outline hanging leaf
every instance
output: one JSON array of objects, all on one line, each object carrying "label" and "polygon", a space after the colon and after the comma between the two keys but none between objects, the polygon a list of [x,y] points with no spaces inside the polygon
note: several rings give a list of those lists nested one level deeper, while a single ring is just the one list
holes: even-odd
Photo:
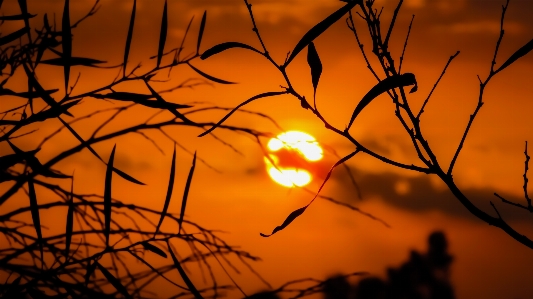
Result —
[{"label": "hanging leaf", "polygon": [[97,262],[95,262],[95,263],[99,269],[106,278],[113,286],[120,293],[126,298],[133,298],[128,292],[125,286],[121,284],[121,282],[110,273],[106,268],[102,266]]},{"label": "hanging leaf", "polygon": [[137,0],[134,0],[129,26],[128,31],[125,48],[124,54],[123,71],[123,75],[125,78],[126,74],[126,67],[130,49],[132,38],[133,33],[134,25],[136,10],[136,4]]},{"label": "hanging leaf", "polygon": [[246,49],[251,50],[260,54],[262,54],[260,51],[249,45],[238,42],[223,42],[225,43],[218,44],[207,50],[202,54],[200,58],[204,60],[214,55],[231,48],[242,48]]},{"label": "hanging leaf", "polygon": [[225,116],[218,122],[210,128],[204,132],[199,135],[198,137],[202,137],[208,134],[218,127],[235,112],[240,108],[253,101],[261,98],[280,95],[285,94],[288,92],[284,91],[282,92],[267,92],[260,94],[254,96],[243,102],[234,108]]},{"label": "hanging leaf", "polygon": [[143,242],[141,244],[145,249],[150,251],[162,257],[166,258],[168,257],[166,253],[164,251],[157,247],[151,244],[147,241]]},{"label": "hanging leaf", "polygon": [[311,201],[305,206],[292,212],[281,225],[276,227],[269,235],[261,233],[259,234],[263,237],[269,237],[279,231],[284,229],[305,211],[314,201],[316,199],[327,182],[329,180],[334,169],[340,165],[343,164],[354,156],[360,151],[356,150],[341,159],[334,164],[329,171],[321,185],[319,189]]},{"label": "hanging leaf", "polygon": [[205,10],[201,21],[201,22],[198,36],[196,53],[199,54],[199,51],[203,35],[205,27],[206,19],[206,11]]},{"label": "hanging leaf", "polygon": [[81,66],[94,67],[98,67],[97,64],[107,63],[105,62],[107,61],[103,61],[90,58],[80,57],[70,57],[70,59],[58,58],[43,60],[42,59],[41,63],[50,65],[61,66],[67,66],[64,64],[68,63],[70,67],[71,66]]},{"label": "hanging leaf", "polygon": [[396,75],[386,78],[375,85],[362,99],[356,107],[348,124],[347,131],[351,126],[358,115],[371,101],[383,93],[395,88],[403,87],[411,85],[416,85],[410,92],[416,92],[417,82],[414,74],[410,73],[405,73],[400,75]]},{"label": "hanging leaf", "polygon": [[41,229],[39,210],[36,194],[33,181],[33,177],[30,173],[28,176],[28,189],[30,204],[30,209],[33,222],[36,232],[37,237],[37,241],[39,245],[42,265],[44,265],[43,243]]},{"label": "hanging leaf", "polygon": [[74,206],[73,199],[74,201],[73,192],[73,185],[74,179],[72,179],[71,184],[71,191],[69,197],[67,216],[66,223],[66,227],[65,248],[65,256],[68,260],[70,248],[73,230],[73,224]]},{"label": "hanging leaf", "polygon": [[[156,99],[159,102],[163,105],[167,105],[168,103],[149,85],[147,81],[144,82],[152,94]],[[195,122],[193,122],[186,117],[186,116],[179,112],[175,109],[166,109],[175,115],[178,118],[182,120],[186,123],[192,124]]]},{"label": "hanging leaf", "polygon": [[178,221],[179,228],[178,230],[178,234],[181,232],[182,224],[185,211],[186,207],[187,200],[190,188],[192,181],[193,174],[195,169],[196,161],[196,153],[195,151],[193,158],[192,165],[187,179],[186,184],[184,191],[183,196],[180,215]]},{"label": "hanging leaf", "polygon": [[162,18],[160,33],[157,60],[157,67],[161,66],[160,65],[163,54],[165,44],[167,35],[168,20],[167,17],[167,0],[165,0],[164,8]]},{"label": "hanging leaf", "polygon": [[64,61],[64,73],[65,89],[65,93],[68,94],[68,87],[70,72],[71,61],[72,51],[72,39],[70,23],[69,4],[69,0],[65,0],[64,8],[63,12],[62,21],[62,47],[63,49],[62,58]]},{"label": "hanging leaf", "polygon": [[306,33],[297,44],[293,50],[291,54],[285,63],[284,67],[288,66],[291,61],[299,54],[299,52],[309,45],[312,41],[320,35],[326,30],[333,24],[341,18],[347,13],[354,7],[358,4],[362,4],[362,0],[355,0],[348,3],[330,15],[322,21],[317,24]]},{"label": "hanging leaf", "polygon": [[168,186],[167,189],[166,200],[165,198],[164,206],[161,213],[160,219],[154,233],[154,237],[155,237],[159,230],[162,224],[167,212],[170,202],[172,194],[174,182],[175,174],[176,151],[176,146],[174,146],[174,150],[172,160],[170,173]]},{"label": "hanging leaf", "polygon": [[112,182],[113,162],[115,153],[116,145],[114,145],[108,161],[106,172],[105,180],[104,193],[104,223],[105,221],[104,229],[104,233],[106,241],[106,247],[109,247],[109,238],[111,222],[112,203],[111,194],[112,186]]},{"label": "hanging leaf", "polygon": [[522,47],[519,49],[508,58],[506,62],[502,64],[498,70],[497,69],[496,73],[499,72],[507,67],[513,63],[520,58],[524,56],[533,50],[533,39],[532,39]]},{"label": "hanging leaf", "polygon": [[217,83],[224,84],[236,84],[236,82],[232,82],[223,80],[212,76],[198,69],[188,62],[186,63],[196,72],[207,79]]},{"label": "hanging leaf", "polygon": [[179,273],[182,278],[189,289],[189,291],[193,294],[196,299],[204,299],[203,297],[197,289],[189,278],[178,260],[174,254],[171,247],[169,242],[167,240],[167,243],[168,249],[175,266]]},{"label": "hanging leaf", "polygon": [[[67,123],[60,117],[58,117],[58,118],[63,124],[76,138],[76,139],[94,155],[101,161],[105,163],[101,157],[98,154],[77,132],[73,130],[71,126]],[[145,184],[136,179],[124,172],[116,168],[113,168],[113,171],[120,176],[125,179],[133,183],[141,185],[145,185]]]},{"label": "hanging leaf", "polygon": [[[50,94],[46,92],[44,89],[36,79],[34,73],[30,71],[26,64],[22,63],[23,67],[29,80],[30,80],[31,84],[35,89],[38,94],[49,106],[53,108],[56,108],[60,105],[50,96]],[[67,111],[63,112],[67,115],[72,117],[73,115]]]},{"label": "hanging leaf", "polygon": [[284,229],[285,228],[293,221],[302,214],[306,210],[309,205],[307,205],[294,211],[290,214],[282,224],[283,225],[278,226],[273,230],[271,234],[267,235],[267,234],[260,233],[261,236],[264,237],[269,237],[276,233],[277,232]]},{"label": "hanging leaf", "polygon": [[310,44],[309,42],[307,60],[311,70],[312,83],[314,88],[314,98],[316,98],[316,91],[322,71],[322,64],[320,60],[319,56],[313,42],[311,42]]}]

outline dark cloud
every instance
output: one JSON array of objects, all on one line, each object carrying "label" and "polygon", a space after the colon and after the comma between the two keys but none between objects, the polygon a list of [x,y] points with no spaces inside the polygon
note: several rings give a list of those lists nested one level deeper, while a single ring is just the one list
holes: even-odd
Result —
[{"label": "dark cloud", "polygon": [[[362,195],[362,201],[372,200],[378,197],[393,206],[412,211],[419,212],[434,210],[443,212],[453,216],[470,219],[478,219],[473,216],[467,210],[444,185],[438,185],[430,179],[429,175],[421,175],[413,177],[408,177],[392,173],[373,174],[355,170],[354,175]],[[490,204],[490,200],[495,204],[505,220],[523,220],[533,222],[533,218],[529,212],[503,203],[494,195],[494,190],[490,188],[481,189],[463,188],[463,193],[479,208],[492,215],[497,216]],[[340,190],[330,195],[356,205],[359,200],[355,195],[350,195]],[[334,179],[342,182],[342,186],[348,186],[344,189],[349,190],[351,183],[344,170],[335,171]],[[509,200],[526,206],[526,199],[503,193],[499,194]],[[457,183],[461,189],[461,182]]]}]

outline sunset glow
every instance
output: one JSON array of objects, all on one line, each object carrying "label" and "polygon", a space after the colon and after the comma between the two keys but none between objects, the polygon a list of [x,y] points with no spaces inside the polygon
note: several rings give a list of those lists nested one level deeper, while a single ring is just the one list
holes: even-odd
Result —
[{"label": "sunset glow", "polygon": [[268,173],[275,182],[286,187],[291,187],[296,186],[301,187],[310,183],[313,177],[312,172],[307,166],[311,163],[321,160],[323,156],[323,151],[315,138],[308,134],[298,131],[289,131],[281,134],[276,137],[271,139],[267,145],[269,152],[269,157],[264,158]]}]

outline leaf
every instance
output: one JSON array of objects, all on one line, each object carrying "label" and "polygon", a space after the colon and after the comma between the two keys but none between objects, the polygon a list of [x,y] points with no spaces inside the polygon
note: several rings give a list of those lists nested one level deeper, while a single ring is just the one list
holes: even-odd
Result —
[{"label": "leaf", "polygon": [[145,249],[150,251],[162,257],[166,258],[168,257],[166,253],[164,251],[157,247],[151,244],[147,241],[143,242],[141,244]]},{"label": "leaf", "polygon": [[104,194],[104,216],[105,218],[104,233],[106,240],[106,247],[109,247],[109,239],[111,220],[112,201],[111,196],[112,182],[113,162],[115,153],[116,143],[112,150],[107,166],[105,179]]},{"label": "leaf", "polygon": [[123,71],[123,76],[126,77],[126,67],[130,49],[132,38],[133,33],[134,25],[136,10],[136,4],[137,0],[134,0],[129,26],[128,31],[125,48],[124,54]]},{"label": "leaf", "polygon": [[[410,73],[403,73],[405,74],[391,76],[386,78],[375,85],[362,99],[356,107],[348,124],[347,131],[351,126],[358,115],[372,100],[391,89],[413,85],[417,86],[417,82],[414,74]],[[410,92],[415,92],[417,88],[413,88]]]},{"label": "leaf", "polygon": [[308,47],[308,50],[307,61],[310,67],[311,71],[312,82],[314,89],[314,98],[316,98],[316,91],[322,71],[322,65],[318,54],[313,42],[311,42]]},{"label": "leaf", "polygon": [[179,228],[178,231],[178,235],[181,231],[181,229],[187,201],[188,195],[192,181],[193,174],[195,169],[196,161],[196,153],[195,151],[193,158],[192,165],[187,178],[186,185],[184,190],[182,202],[180,215],[178,221]]},{"label": "leaf", "polygon": [[331,176],[332,173],[335,168],[349,160],[359,152],[359,150],[356,150],[341,159],[334,164],[329,171],[321,185],[319,189],[311,201],[305,206],[299,209],[292,212],[281,225],[275,228],[270,235],[268,235],[261,233],[259,234],[263,237],[269,237],[279,231],[284,229],[305,211],[314,201],[318,196],[325,185]]},{"label": "leaf", "polygon": [[197,43],[197,47],[196,52],[198,55],[200,47],[204,31],[205,27],[206,19],[206,12],[205,10],[201,21],[198,37]]},{"label": "leaf", "polygon": [[8,43],[13,41],[23,36],[28,30],[29,29],[25,27],[5,36],[0,37],[0,46],[1,46]]},{"label": "leaf", "polygon": [[28,13],[26,0],[18,0],[19,7],[21,11],[21,15],[23,20],[24,20],[25,26],[25,28],[28,28],[27,33],[28,35],[28,39],[30,44],[32,43],[30,26],[29,23],[29,19],[34,17],[37,15],[32,15]]},{"label": "leaf", "polygon": [[167,243],[168,249],[174,263],[174,264],[180,275],[189,289],[189,291],[193,294],[196,299],[203,299],[203,297],[194,285],[187,275],[180,263],[174,254],[171,247],[169,242],[167,240]]},{"label": "leaf", "polygon": [[[158,101],[162,104],[164,105],[168,104],[145,80],[145,83],[148,88],[152,94],[156,99]],[[184,115],[174,109],[166,109],[175,115],[178,118],[182,120],[186,123],[194,124],[192,123],[195,123],[190,120]]]},{"label": "leaf", "polygon": [[241,107],[257,99],[261,98],[285,94],[288,93],[284,91],[282,92],[267,92],[260,94],[254,96],[243,102],[234,108],[225,116],[218,122],[210,128],[198,136],[199,137],[205,136],[218,127],[235,112]]},{"label": "leaf", "polygon": [[167,19],[167,0],[165,0],[164,8],[163,13],[160,32],[159,42],[157,60],[157,67],[161,66],[160,65],[163,54],[165,44],[167,35],[168,20]]},{"label": "leaf", "polygon": [[172,160],[170,173],[169,180],[166,197],[163,209],[161,213],[160,219],[158,225],[157,225],[154,233],[154,237],[158,232],[166,215],[170,202],[172,194],[175,176],[175,172],[176,152],[176,146],[174,146],[174,150]]},{"label": "leaf", "polygon": [[188,62],[186,63],[196,72],[207,79],[217,83],[224,84],[236,84],[236,82],[232,82],[223,80],[212,76],[198,69]]},{"label": "leaf", "polygon": [[69,0],[65,0],[64,8],[63,12],[62,21],[62,43],[61,41],[63,51],[62,56],[63,61],[64,59],[64,72],[65,90],[65,94],[68,94],[68,87],[70,72],[71,61],[72,51],[72,40],[70,23],[69,4]]},{"label": "leaf", "polygon": [[363,5],[361,0],[354,1],[348,3],[330,15],[322,21],[317,24],[306,33],[297,44],[293,50],[291,54],[285,63],[284,67],[288,66],[289,64],[299,53],[302,50],[312,42],[316,38],[342,17],[356,5],[358,4]]},{"label": "leaf", "polygon": [[27,14],[22,14],[6,16],[0,16],[0,21],[6,21],[23,20],[27,20],[28,18],[32,18],[36,16],[37,15],[34,15],[26,13]]},{"label": "leaf", "polygon": [[106,99],[111,99],[123,101],[131,101],[139,104],[144,106],[159,109],[166,109],[164,110],[177,109],[190,108],[194,106],[174,103],[169,102],[153,101],[147,100],[156,97],[153,95],[140,94],[127,92],[111,92],[113,93],[101,94],[96,94],[90,95],[95,98]]},{"label": "leaf", "polygon": [[283,225],[278,226],[273,230],[271,234],[267,235],[262,233],[259,234],[263,237],[269,237],[276,233],[277,232],[284,229],[285,228],[293,221],[302,214],[306,210],[309,205],[309,204],[292,212],[285,220],[282,224]]},{"label": "leaf", "polygon": [[524,56],[533,50],[533,39],[532,39],[522,47],[519,49],[508,58],[506,62],[505,61],[495,73],[499,72],[507,67],[513,63],[520,58]]},{"label": "leaf", "polygon": [[48,109],[39,113],[31,115],[27,120],[29,123],[45,121],[46,119],[53,118],[57,117],[64,113],[66,114],[69,111],[67,110],[78,104],[81,100],[77,100],[70,102],[57,107]]},{"label": "leaf", "polygon": [[262,54],[261,52],[253,47],[243,43],[237,42],[223,42],[225,43],[218,44],[207,50],[202,54],[200,58],[204,60],[214,55],[231,48],[242,48],[251,50],[260,54]]},{"label": "leaf", "polygon": [[44,265],[43,243],[41,229],[39,210],[38,204],[32,176],[28,174],[28,184],[30,205],[30,209],[33,222],[36,231],[37,237],[37,241],[39,244],[40,251],[42,264]]},{"label": "leaf", "polygon": [[43,60],[42,59],[41,63],[50,65],[63,66],[67,66],[64,64],[68,63],[70,67],[71,66],[78,66],[97,67],[96,64],[100,64],[105,63],[107,62],[95,59],[82,57],[70,57],[70,59],[58,58]]},{"label": "leaf", "polygon": [[73,199],[74,201],[73,194],[73,185],[74,179],[72,179],[71,184],[71,192],[69,198],[67,216],[66,223],[65,252],[65,256],[67,260],[69,256],[69,254],[70,248],[73,230],[73,222],[74,208]]},{"label": "leaf", "polygon": [[[44,89],[36,79],[33,72],[30,71],[26,64],[22,63],[23,67],[29,80],[30,80],[31,84],[35,89],[38,94],[49,106],[53,108],[57,108],[59,105]],[[73,115],[71,114],[67,111],[65,111],[65,114],[72,117]]]},{"label": "leaf", "polygon": [[[63,123],[63,124],[76,138],[76,139],[92,153],[101,161],[105,163],[95,150],[75,131],[73,130],[71,126],[67,123],[60,117],[57,118]],[[145,184],[136,179],[122,171],[116,168],[113,168],[113,171],[120,176],[125,179],[133,183],[141,185],[145,185]]]},{"label": "leaf", "polygon": [[121,282],[110,273],[106,268],[102,266],[97,262],[96,263],[95,261],[96,265],[109,282],[113,285],[114,288],[126,298],[133,298],[128,292],[125,286],[121,284]]}]

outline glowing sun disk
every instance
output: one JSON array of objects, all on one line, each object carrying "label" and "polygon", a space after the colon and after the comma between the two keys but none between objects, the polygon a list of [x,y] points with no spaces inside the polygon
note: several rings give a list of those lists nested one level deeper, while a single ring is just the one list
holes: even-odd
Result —
[{"label": "glowing sun disk", "polygon": [[276,138],[272,138],[267,145],[269,152],[270,150],[269,157],[265,157],[264,160],[269,174],[272,179],[279,184],[287,187],[300,186],[298,187],[304,186],[311,182],[312,176],[308,170],[302,168],[288,167],[283,167],[278,164],[280,159],[276,156],[276,152],[285,149],[292,151],[297,151],[303,158],[309,162],[314,162],[323,159],[323,150],[315,139],[315,138],[308,134],[298,131],[289,131],[280,134]]}]

